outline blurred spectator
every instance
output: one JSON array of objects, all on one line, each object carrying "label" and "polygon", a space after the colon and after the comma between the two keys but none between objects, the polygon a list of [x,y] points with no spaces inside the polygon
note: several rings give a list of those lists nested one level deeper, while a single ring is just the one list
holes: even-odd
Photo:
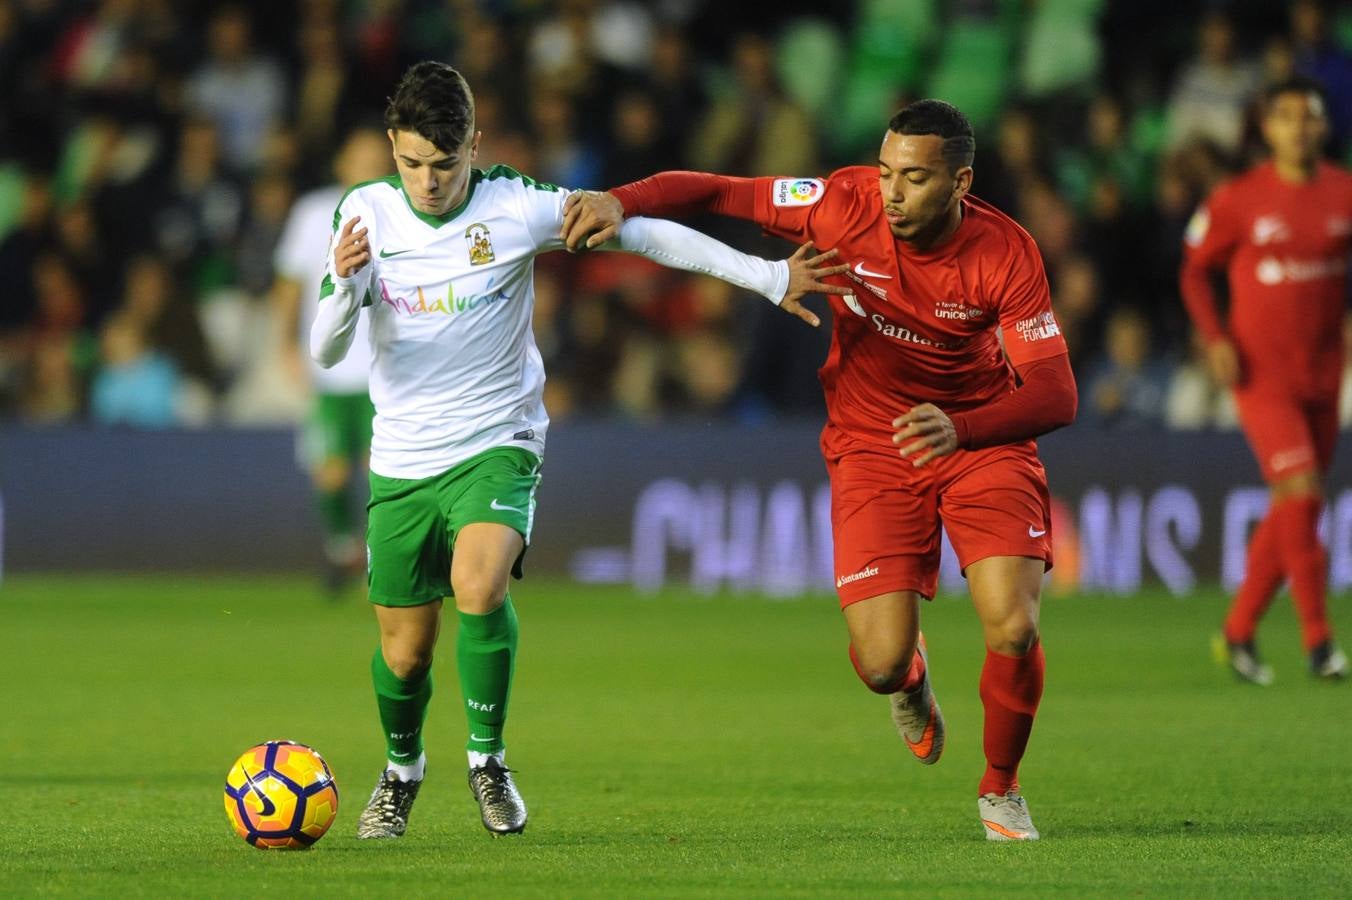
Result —
[{"label": "blurred spectator", "polygon": [[650,88],[659,111],[659,118],[663,141],[678,150],[683,150],[690,137],[688,130],[704,111],[706,101],[704,89],[694,68],[691,48],[682,32],[676,28],[668,26],[658,29],[654,42],[648,75]]},{"label": "blurred spectator", "polygon": [[1084,142],[1063,147],[1057,161],[1057,179],[1061,189],[1081,213],[1091,207],[1095,184],[1102,179],[1110,179],[1121,188],[1124,202],[1133,208],[1149,204],[1151,187],[1149,160],[1133,146],[1128,134],[1125,112],[1120,102],[1109,94],[1099,94],[1091,101],[1086,115]]},{"label": "blurred spectator", "polygon": [[235,284],[248,294],[259,298],[269,290],[273,280],[273,254],[282,233],[295,193],[290,179],[283,173],[274,169],[261,174],[250,183],[250,205],[236,245],[233,268]]},{"label": "blurred spectator", "polygon": [[1169,102],[1169,144],[1174,147],[1197,138],[1209,140],[1232,155],[1239,150],[1248,101],[1259,86],[1259,70],[1255,64],[1239,57],[1233,23],[1227,15],[1213,10],[1204,16],[1198,27],[1198,55],[1184,69],[1176,81]]},{"label": "blurred spectator", "polygon": [[1045,168],[1038,127],[1031,112],[1024,107],[1012,106],[1004,111],[989,139],[978,138],[974,169],[973,193],[1016,218],[1020,213],[1020,199],[1025,188],[1044,176]]},{"label": "blurred spectator", "polygon": [[199,293],[231,281],[230,259],[244,213],[245,195],[240,183],[225,170],[220,159],[217,130],[208,120],[189,118],[181,125],[174,166],[153,209],[151,224],[159,253],[191,278]]},{"label": "blurred spectator", "polygon": [[130,315],[122,314],[110,318],[104,325],[100,340],[101,364],[91,387],[91,414],[95,422],[105,425],[124,425],[145,429],[171,428],[176,422],[175,406],[180,383],[177,369],[167,357],[149,347],[145,333],[138,322]]},{"label": "blurred spectator", "polygon": [[696,169],[739,175],[814,175],[817,165],[816,133],[804,112],[781,93],[774,71],[772,47],[762,36],[744,34],[738,37],[733,49],[732,72],[733,80],[723,93],[715,97],[709,110],[696,129],[689,155]]},{"label": "blurred spectator", "polygon": [[[207,59],[189,77],[186,87],[188,111],[213,120],[219,132],[223,158],[237,171],[248,172],[259,162],[261,148],[268,133],[283,117],[288,86],[283,71],[276,61],[259,53],[253,45],[252,24],[246,8],[232,4],[216,8],[207,22]],[[379,75],[367,71],[365,75],[379,79]]]},{"label": "blurred spectator", "polygon": [[338,19],[323,15],[313,15],[302,23],[297,38],[299,60],[294,121],[301,155],[308,159],[321,158],[329,153],[341,130],[341,120],[346,106],[352,102],[349,80],[354,74],[344,47]]},{"label": "blurred spectator", "polygon": [[1124,428],[1158,425],[1162,417],[1166,374],[1160,362],[1152,355],[1150,330],[1145,318],[1133,309],[1119,309],[1112,314],[1107,323],[1104,358],[1091,370],[1085,394],[1089,402],[1082,405],[1082,414],[1101,425]]},{"label": "blurred spectator", "polygon": [[535,142],[536,172],[525,173],[542,180],[572,189],[601,187],[601,171],[599,155],[578,134],[578,112],[570,97],[563,92],[541,84],[533,91],[530,103],[530,115]]},{"label": "blurred spectator", "polygon": [[184,376],[199,385],[203,391],[212,392],[221,389],[215,364],[207,349],[194,298],[183,293],[171,268],[162,258],[151,254],[140,254],[128,261],[122,288],[122,302],[118,312],[138,324],[151,344],[166,354]]},{"label": "blurred spectator", "polygon": [[1091,360],[1097,359],[1102,349],[1100,337],[1107,311],[1101,296],[1098,273],[1091,259],[1082,254],[1072,254],[1063,260],[1050,274],[1053,310],[1068,347],[1073,369],[1082,376]]},{"label": "blurred spectator", "polygon": [[1238,428],[1238,416],[1231,390],[1219,387],[1208,371],[1203,346],[1198,335],[1194,333],[1185,359],[1175,367],[1169,378],[1164,401],[1164,424],[1171,429],[1192,431],[1218,428],[1233,429]]},{"label": "blurred spectator", "polygon": [[643,89],[631,88],[621,93],[615,104],[611,136],[606,148],[606,163],[601,181],[607,186],[619,185],[679,166],[679,146],[663,139],[660,112],[653,95]]},{"label": "blurred spectator", "polygon": [[1329,33],[1327,11],[1324,4],[1318,0],[1295,0],[1290,5],[1291,35],[1295,67],[1299,73],[1312,77],[1322,84],[1326,96],[1331,127],[1331,139],[1336,154],[1348,150],[1348,141],[1352,134],[1352,57],[1334,43]]}]

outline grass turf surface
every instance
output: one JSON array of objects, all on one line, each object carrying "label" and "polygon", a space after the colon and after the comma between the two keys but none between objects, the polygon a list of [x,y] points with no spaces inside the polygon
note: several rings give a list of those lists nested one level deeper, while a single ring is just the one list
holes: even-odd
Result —
[{"label": "grass turf surface", "polygon": [[[845,659],[843,626],[832,597],[787,602],[669,592],[653,598],[532,578],[515,592],[523,637],[508,729],[509,757],[532,814],[524,836],[494,840],[483,831],[464,781],[463,732],[450,633],[444,634],[427,734],[430,773],[404,840],[358,843],[352,833],[383,756],[366,663],[375,645],[374,620],[361,598],[326,604],[306,581],[289,578],[22,577],[0,584],[0,677],[4,685],[0,778],[6,824],[0,835],[0,894],[111,896],[548,896],[772,897],[877,896],[1345,896],[1352,888],[1349,686],[1314,683],[1305,675],[1289,604],[1280,600],[1260,637],[1279,682],[1267,691],[1237,683],[1209,659],[1207,644],[1224,604],[1221,596],[1047,599],[1042,617],[1049,679],[1021,781],[1044,840],[1028,845],[988,845],[975,814],[975,785],[981,773],[978,624],[965,601],[942,598],[923,610],[935,683],[950,729],[944,760],[932,769],[915,764],[891,728],[885,701],[862,690]],[[338,821],[316,848],[303,853],[257,852],[232,835],[222,808],[221,788],[228,765],[249,745],[280,736],[313,744],[333,766],[342,793]],[[1348,623],[1345,600],[1333,612]]]}]

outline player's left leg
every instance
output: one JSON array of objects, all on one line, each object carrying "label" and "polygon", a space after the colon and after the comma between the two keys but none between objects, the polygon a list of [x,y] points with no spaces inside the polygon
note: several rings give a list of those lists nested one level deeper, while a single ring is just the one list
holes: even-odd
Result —
[{"label": "player's left leg", "polygon": [[1279,474],[1272,472],[1277,466],[1264,467],[1271,486],[1272,509],[1270,515],[1279,517],[1281,554],[1290,580],[1291,593],[1301,625],[1303,646],[1309,658],[1310,672],[1317,677],[1339,679],[1348,676],[1348,659],[1336,645],[1327,612],[1327,586],[1328,556],[1316,532],[1323,505],[1323,473],[1331,464],[1338,426],[1336,406],[1330,402],[1305,405],[1301,410],[1313,459]]},{"label": "player's left leg", "polygon": [[1052,562],[1050,500],[1044,471],[1031,443],[956,453],[940,462],[942,482],[940,506],[947,531],[967,581],[976,612],[982,624],[987,652],[980,682],[980,694],[985,711],[983,741],[987,765],[979,787],[978,808],[988,840],[1030,840],[1039,838],[1019,788],[1018,774],[1042,692],[1045,664],[1038,631],[1041,583]]},{"label": "player's left leg", "polygon": [[985,711],[983,742],[987,766],[980,784],[978,807],[989,840],[1031,840],[1039,838],[1018,785],[1018,766],[1025,752],[1043,689],[1045,662],[1038,631],[1041,581],[1046,567],[1043,559],[1022,557],[990,557],[969,564],[966,569],[972,600],[983,628],[987,651],[980,682],[980,693]]},{"label": "player's left leg", "polygon": [[455,478],[446,482],[441,501],[454,530],[451,578],[458,613],[457,662],[469,731],[467,744],[469,786],[479,804],[483,825],[494,834],[519,833],[526,825],[527,811],[505,761],[504,731],[516,657],[518,623],[508,590],[509,576],[522,574],[520,567],[533,522],[534,494],[539,482],[540,459],[533,454],[517,448],[502,448],[481,454],[457,467]]}]

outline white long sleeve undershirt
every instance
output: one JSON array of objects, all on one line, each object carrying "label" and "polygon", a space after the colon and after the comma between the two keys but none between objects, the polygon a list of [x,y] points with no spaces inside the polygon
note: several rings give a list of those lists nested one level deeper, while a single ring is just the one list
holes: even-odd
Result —
[{"label": "white long sleeve undershirt", "polygon": [[[756,292],[778,305],[787,293],[790,277],[787,260],[772,261],[745,254],[707,235],[671,221],[638,217],[624,220],[618,238],[607,242],[598,249],[632,253],[646,257],[665,266],[713,276],[739,287]],[[371,278],[371,268],[369,264],[351,277],[343,278],[333,275],[334,292],[320,303],[310,334],[311,356],[327,369],[343,359],[351,346],[361,308]]]}]

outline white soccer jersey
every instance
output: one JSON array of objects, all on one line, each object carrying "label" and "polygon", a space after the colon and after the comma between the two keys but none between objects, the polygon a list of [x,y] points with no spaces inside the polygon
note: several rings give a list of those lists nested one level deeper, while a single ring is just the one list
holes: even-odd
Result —
[{"label": "white soccer jersey", "polygon": [[[308,192],[297,200],[291,211],[274,255],[274,266],[278,274],[299,283],[302,287],[299,308],[299,332],[304,354],[308,360],[309,333],[318,307],[320,286],[328,272],[327,257],[334,213],[345,192],[343,187],[333,186]],[[343,359],[329,369],[310,359],[311,381],[318,393],[333,394],[367,393],[371,351],[367,316],[358,319],[352,347]]]},{"label": "white soccer jersey", "polygon": [[[369,393],[377,411],[369,467],[381,476],[415,480],[436,475],[473,456],[494,447],[518,446],[542,455],[549,421],[542,402],[544,367],[531,330],[534,255],[564,246],[559,236],[567,191],[532,180],[502,165],[472,172],[466,200],[439,218],[416,210],[409,204],[397,176],[356,186],[344,197],[332,222],[335,236],[354,215],[366,229],[372,261],[348,279],[337,278],[330,260],[311,340],[311,354],[323,365],[341,359],[353,339],[353,323],[362,304],[368,306],[373,350]],[[617,248],[640,253],[665,265],[713,274],[777,301],[787,292],[789,266],[747,256],[685,227],[658,220],[634,219],[625,222]]]}]

